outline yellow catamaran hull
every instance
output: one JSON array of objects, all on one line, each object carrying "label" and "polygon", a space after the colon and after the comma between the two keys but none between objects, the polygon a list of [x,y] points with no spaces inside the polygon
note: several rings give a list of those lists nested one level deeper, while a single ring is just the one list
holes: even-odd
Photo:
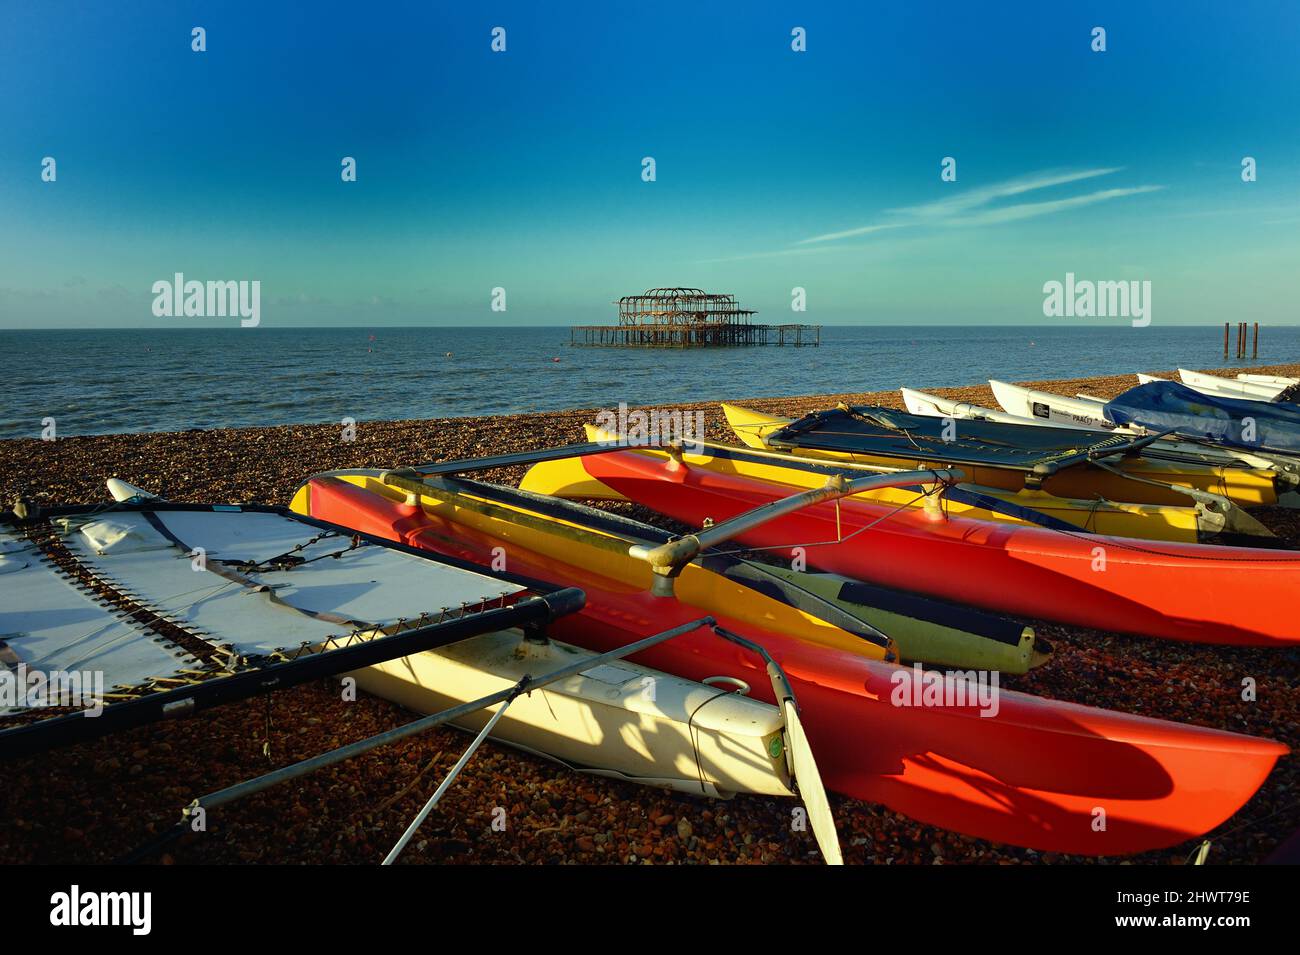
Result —
[{"label": "yellow catamaran hull", "polygon": [[[418,495],[418,509],[430,517],[447,521],[452,532],[471,533],[461,540],[500,545],[503,560],[516,550],[582,570],[584,575],[572,585],[632,593],[650,593],[653,575],[648,564],[629,555],[626,537],[515,504],[492,500],[462,491],[451,492],[431,486]],[[675,585],[679,600],[705,612],[724,613],[744,623],[775,629],[808,642],[879,659],[887,657],[886,649],[861,639],[793,606],[764,598],[750,588],[694,564],[686,567]],[[329,478],[354,485],[390,501],[414,505],[411,493],[383,481],[379,471],[331,472]],[[289,507],[296,512],[311,514],[310,484],[298,489]]]},{"label": "yellow catamaran hull", "polygon": [[[843,578],[797,572],[769,565],[749,564],[749,571],[736,579],[697,563],[687,564],[675,585],[676,598],[700,611],[729,616],[746,624],[784,633],[810,644],[824,646],[875,659],[891,657],[940,665],[1023,673],[1047,660],[1047,649],[1036,644],[1033,628],[947,605],[917,606],[927,600],[913,595],[895,595]],[[533,571],[550,574],[589,593],[588,613],[594,612],[600,594],[648,594],[653,583],[649,564],[628,555],[629,546],[640,541],[627,521],[628,534],[601,527],[597,512],[571,505],[571,520],[542,505],[530,506],[526,499],[511,500],[507,489],[486,497],[467,489],[423,488],[419,494],[386,482],[378,471],[332,471],[327,480],[345,483],[439,522],[421,532],[435,535],[437,525],[446,529],[441,546],[458,556],[499,551],[512,565],[527,558]],[[852,618],[862,621],[891,638],[888,646],[867,641],[820,616],[813,601],[805,608],[772,595],[765,573],[811,595]],[[312,486],[320,477],[298,489],[290,506],[295,512],[313,514]]]}]

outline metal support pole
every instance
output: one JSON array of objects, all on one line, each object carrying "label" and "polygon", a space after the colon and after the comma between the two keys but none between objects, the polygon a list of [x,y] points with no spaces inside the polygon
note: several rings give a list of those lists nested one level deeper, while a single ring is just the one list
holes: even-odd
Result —
[{"label": "metal support pole", "polygon": [[586,657],[568,666],[543,675],[521,686],[517,684],[492,694],[419,719],[370,738],[364,739],[234,785],[194,800],[186,810],[187,817],[199,808],[207,809],[228,803],[314,771],[461,718],[473,712],[506,700],[524,690],[531,691],[608,662],[638,653],[660,643],[716,622],[712,616],[705,616],[594,657]]},{"label": "metal support pole", "polygon": [[906,471],[847,480],[842,474],[832,475],[824,486],[801,492],[773,501],[691,534],[654,547],[634,545],[628,549],[629,556],[648,562],[654,574],[652,593],[661,596],[670,596],[673,591],[673,582],[683,568],[703,551],[780,517],[812,505],[871,490],[900,486],[956,483],[965,476],[960,469]]},{"label": "metal support pole", "polygon": [[381,865],[388,866],[394,863],[420,826],[482,743],[495,727],[497,723],[513,701],[514,696],[505,700],[478,734],[403,834],[383,861]]}]

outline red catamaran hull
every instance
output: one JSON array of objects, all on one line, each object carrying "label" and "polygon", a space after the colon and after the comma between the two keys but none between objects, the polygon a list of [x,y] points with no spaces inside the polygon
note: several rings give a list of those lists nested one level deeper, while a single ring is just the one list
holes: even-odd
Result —
[{"label": "red catamaran hull", "polygon": [[[1232,815],[1256,792],[1287,747],[1271,741],[1004,692],[995,715],[981,716],[978,707],[898,707],[892,702],[901,668],[728,621],[716,608],[692,607],[675,598],[657,597],[588,568],[569,565],[334,478],[320,477],[309,482],[311,515],[441,553],[488,565],[494,548],[506,547],[511,571],[584,588],[588,597],[585,610],[557,622],[555,637],[594,650],[606,650],[707,613],[765,646],[789,676],[826,786],[840,793],[882,804],[920,821],[990,840],[1052,851],[1086,854],[1125,854],[1174,845],[1208,831]],[[753,656],[703,630],[654,647],[636,659],[643,664],[691,679],[727,674],[747,680],[757,697],[772,701],[769,682]]]},{"label": "red catamaran hull", "polygon": [[[804,546],[809,564],[820,569],[1007,613],[1099,629],[1194,642],[1251,646],[1294,646],[1300,643],[1300,552],[1140,541],[957,518],[936,521],[917,507],[900,510],[854,498],[809,507],[740,534],[738,541],[753,547]],[[719,522],[793,493],[790,487],[749,477],[684,467],[670,470],[661,459],[629,450],[583,457],[586,472],[631,500],[698,528],[708,519]]]}]

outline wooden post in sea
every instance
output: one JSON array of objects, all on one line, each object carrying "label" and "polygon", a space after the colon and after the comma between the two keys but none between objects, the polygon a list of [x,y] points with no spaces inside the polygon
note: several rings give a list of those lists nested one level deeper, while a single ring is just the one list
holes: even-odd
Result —
[{"label": "wooden post in sea", "polygon": [[1224,332],[1224,336],[1223,357],[1226,362],[1229,356],[1229,329],[1230,323],[1225,321]]},{"label": "wooden post in sea", "polygon": [[1254,331],[1252,353],[1252,359],[1258,359],[1259,329],[1259,324],[1256,320],[1254,324]]}]

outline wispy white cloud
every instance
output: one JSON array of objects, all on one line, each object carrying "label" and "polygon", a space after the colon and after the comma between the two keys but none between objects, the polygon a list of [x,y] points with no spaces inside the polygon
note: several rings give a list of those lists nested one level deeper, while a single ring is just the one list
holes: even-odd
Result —
[{"label": "wispy white cloud", "polygon": [[1127,196],[1157,191],[1164,187],[1157,185],[1145,185],[1136,187],[1103,190],[1079,196],[1056,200],[1031,203],[1022,203],[1009,206],[980,210],[969,216],[959,216],[948,219],[945,224],[955,226],[998,224],[1037,217]]},{"label": "wispy white cloud", "polygon": [[881,231],[903,227],[911,223],[879,223],[817,236],[799,241],[795,245],[802,245],[830,241],[869,234]]},{"label": "wispy white cloud", "polygon": [[858,248],[855,244],[843,245],[841,240],[866,236],[892,230],[921,227],[940,228],[958,228],[1009,223],[1058,213],[1120,198],[1157,191],[1165,187],[1157,185],[1111,188],[1059,199],[997,205],[998,201],[1028,194],[1036,191],[1102,177],[1121,171],[1123,167],[1099,167],[1079,170],[1047,170],[958,193],[936,201],[884,210],[883,219],[852,228],[825,233],[798,240],[787,248],[702,260],[711,263],[751,260]]},{"label": "wispy white cloud", "polygon": [[800,240],[794,245],[807,245],[828,242],[887,230],[919,225],[962,226],[1001,223],[1025,219],[1160,188],[1156,186],[1104,190],[1073,198],[1044,202],[989,207],[997,201],[1044,189],[1112,174],[1123,167],[1103,167],[1081,170],[1045,171],[962,192],[947,198],[917,205],[885,210],[895,221],[870,223],[856,228],[822,234]]},{"label": "wispy white cloud", "polygon": [[1112,174],[1121,171],[1122,167],[1110,167],[1068,171],[1045,171],[958,193],[951,197],[915,206],[886,210],[891,213],[926,219],[944,218],[1003,199],[1042,189]]}]

